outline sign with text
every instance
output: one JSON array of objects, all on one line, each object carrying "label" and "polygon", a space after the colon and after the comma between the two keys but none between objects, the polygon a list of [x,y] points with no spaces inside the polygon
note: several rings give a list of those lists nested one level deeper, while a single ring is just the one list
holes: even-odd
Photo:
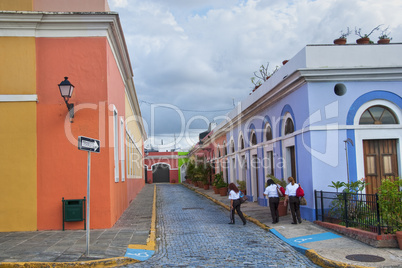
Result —
[{"label": "sign with text", "polygon": [[98,153],[100,152],[100,141],[98,140],[82,136],[79,136],[78,139],[78,149],[81,150]]}]

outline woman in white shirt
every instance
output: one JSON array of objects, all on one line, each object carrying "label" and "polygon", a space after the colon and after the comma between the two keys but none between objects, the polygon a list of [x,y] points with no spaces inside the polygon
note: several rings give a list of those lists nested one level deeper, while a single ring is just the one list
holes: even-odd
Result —
[{"label": "woman in white shirt", "polygon": [[[287,206],[288,199],[289,201],[290,208],[293,221],[292,224],[297,224],[297,222],[301,223],[300,208],[300,201],[299,197],[296,196],[296,191],[299,186],[300,185],[296,184],[293,177],[289,177],[288,180],[289,184],[286,186],[285,197],[284,205]],[[297,221],[296,222],[296,217],[297,219]]]},{"label": "woman in white shirt", "polygon": [[272,219],[272,223],[275,224],[279,222],[279,214],[278,210],[279,202],[278,187],[279,187],[272,179],[268,179],[267,184],[267,186],[263,194],[269,198],[269,205]]},{"label": "woman in white shirt", "polygon": [[234,216],[235,212],[236,209],[237,213],[242,220],[244,225],[246,224],[246,220],[243,214],[240,209],[241,202],[240,201],[240,192],[236,185],[234,183],[230,183],[228,187],[229,191],[230,206],[231,212],[231,222],[228,223],[231,224],[235,224]]}]

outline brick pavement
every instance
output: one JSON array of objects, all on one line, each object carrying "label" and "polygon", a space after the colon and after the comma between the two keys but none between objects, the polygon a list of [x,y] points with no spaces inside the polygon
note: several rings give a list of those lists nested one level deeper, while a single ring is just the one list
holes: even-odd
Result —
[{"label": "brick pavement", "polygon": [[124,263],[130,263],[134,261],[128,258],[124,258],[128,245],[133,244],[146,245],[150,230],[152,215],[152,209],[154,194],[154,185],[146,184],[115,225],[111,229],[93,230],[90,231],[90,245],[89,247],[90,255],[86,257],[86,230],[48,231],[26,232],[6,232],[0,233],[0,267],[9,267],[13,264],[17,265],[22,265],[26,262],[37,262],[38,268],[47,265],[57,266],[59,264],[64,267],[68,263],[73,266],[91,264],[97,263],[102,266],[113,266]]},{"label": "brick pavement", "polygon": [[[52,231],[0,233],[0,267],[84,267],[88,266],[111,267],[137,262],[132,259],[123,257],[127,247],[148,249],[155,246],[155,241],[158,242],[158,250],[154,257],[143,263],[130,264],[130,266],[148,267],[150,263],[157,267],[163,264],[177,266],[196,266],[202,262],[214,267],[218,264],[228,267],[238,265],[242,267],[258,267],[267,260],[261,259],[249,260],[249,256],[244,256],[233,261],[231,256],[245,250],[242,244],[246,243],[246,248],[251,250],[249,255],[260,255],[260,244],[264,246],[266,251],[270,251],[272,244],[276,246],[274,259],[279,259],[273,265],[281,264],[281,260],[290,252],[295,255],[291,258],[301,258],[293,249],[303,253],[311,260],[324,267],[402,267],[402,252],[398,249],[380,249],[371,247],[349,238],[342,237],[321,241],[307,240],[331,232],[310,222],[304,222],[295,226],[290,225],[291,220],[289,215],[281,218],[274,230],[269,226],[271,221],[268,209],[251,202],[242,205],[242,210],[248,217],[249,224],[243,226],[237,217],[237,225],[231,226],[234,233],[244,233],[244,240],[234,245],[234,250],[230,249],[216,257],[215,253],[238,237],[225,230],[230,227],[226,224],[229,218],[227,195],[223,197],[214,194],[212,190],[207,190],[185,185],[194,191],[186,190],[194,194],[184,197],[172,197],[170,194],[185,188],[180,185],[147,184],[125,212],[113,228],[102,230],[91,230],[90,257],[85,256],[86,245],[85,230],[69,231]],[[345,256],[354,253],[363,253],[377,255],[384,258],[383,262],[369,263],[346,260]],[[155,218],[154,189],[170,189],[162,198],[158,198],[159,237],[155,239]],[[201,255],[195,241],[208,244],[217,237],[221,239],[210,246],[203,246],[202,252],[208,253]],[[177,206],[169,213],[176,216],[170,219],[164,213],[172,202]],[[180,228],[170,227],[187,221],[191,225]],[[173,254],[179,254],[181,262],[171,262]],[[204,227],[190,228],[206,220]],[[203,216],[197,215],[207,207],[208,213]],[[208,205],[201,210],[200,206],[207,200]],[[215,206],[206,199],[210,199],[221,206]],[[302,268],[310,260],[302,261]],[[190,262],[184,261],[183,256],[191,260]],[[252,234],[259,234],[256,239]],[[198,234],[194,240],[193,233]],[[268,241],[276,241],[265,245]],[[209,259],[215,260],[208,264]]]},{"label": "brick pavement", "polygon": [[250,222],[244,225],[236,214],[236,224],[229,226],[229,212],[224,208],[186,188],[176,185],[158,184],[157,191],[157,213],[158,217],[157,234],[159,240],[157,253],[150,259],[142,263],[137,263],[126,267],[270,267],[318,267],[305,256],[271,233]]}]

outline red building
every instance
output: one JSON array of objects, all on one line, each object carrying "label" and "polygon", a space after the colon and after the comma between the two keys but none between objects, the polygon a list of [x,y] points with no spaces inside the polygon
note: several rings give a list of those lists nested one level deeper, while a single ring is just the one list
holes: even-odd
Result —
[{"label": "red building", "polygon": [[179,157],[178,152],[149,152],[147,156],[144,159],[145,166],[146,170],[146,183],[159,183],[163,182],[170,183],[177,183],[179,180],[179,172],[178,161]]}]

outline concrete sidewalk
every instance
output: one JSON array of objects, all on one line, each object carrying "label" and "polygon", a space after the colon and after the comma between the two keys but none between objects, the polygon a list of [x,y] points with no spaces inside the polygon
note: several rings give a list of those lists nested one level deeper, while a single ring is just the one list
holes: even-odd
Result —
[{"label": "concrete sidewalk", "polygon": [[[240,207],[248,220],[273,233],[278,237],[283,240],[308,257],[315,263],[323,267],[402,267],[402,250],[395,248],[376,248],[350,238],[341,235],[331,230],[319,226],[311,222],[303,221],[302,224],[293,225],[290,213],[286,216],[280,217],[279,223],[275,224],[271,224],[272,220],[268,206],[264,207],[252,202],[246,202]],[[183,185],[225,207],[229,210],[229,201],[227,196],[222,196],[215,194],[212,189],[206,190],[194,186],[194,185],[185,183]],[[355,255],[361,255],[356,257],[360,257],[365,261],[359,261],[347,259],[346,256]],[[385,259],[380,262],[380,258]],[[376,263],[371,261],[377,260]]]},{"label": "concrete sidewalk", "polygon": [[[138,260],[124,257],[128,248],[152,249],[153,245],[149,246],[150,242],[150,236],[155,234],[150,234],[152,227],[155,223],[153,216],[155,202],[154,202],[156,186],[147,183],[117,222],[111,229],[91,230],[90,235],[89,256],[86,256],[86,230],[80,230],[52,231],[18,232],[0,233],[0,267],[81,267],[86,266],[111,267],[138,262]],[[151,237],[151,245],[155,239]]]}]

